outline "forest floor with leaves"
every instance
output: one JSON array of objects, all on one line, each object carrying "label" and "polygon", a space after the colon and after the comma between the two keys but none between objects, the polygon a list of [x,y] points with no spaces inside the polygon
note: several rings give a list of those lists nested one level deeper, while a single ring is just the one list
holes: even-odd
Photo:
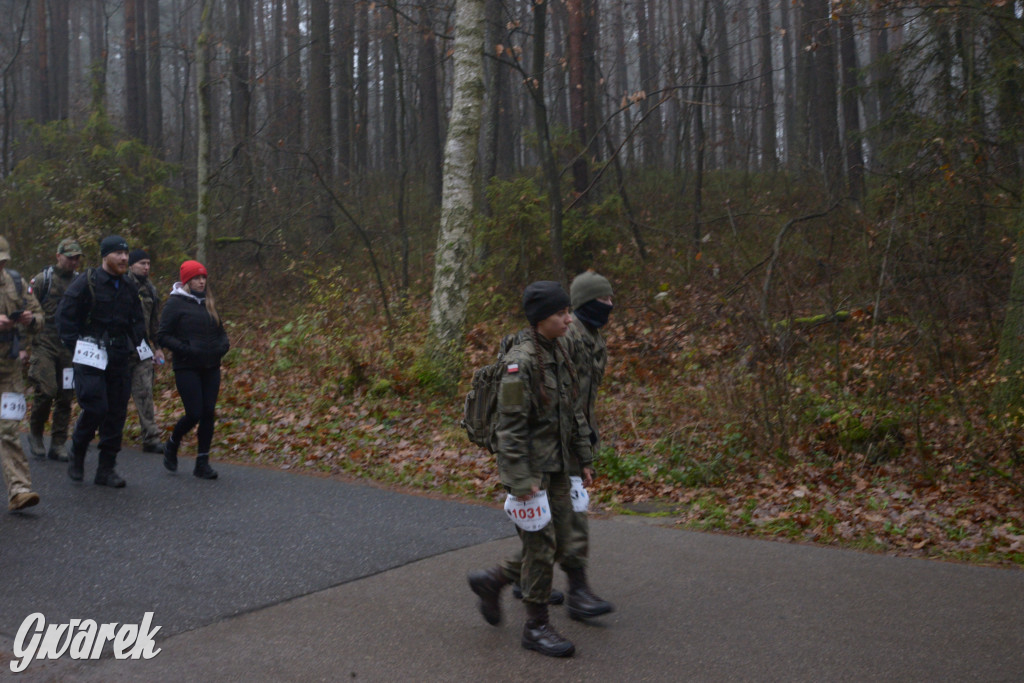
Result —
[{"label": "forest floor with leaves", "polygon": [[[680,528],[990,565],[1024,567],[1024,464],[1018,430],[991,428],[983,400],[991,383],[992,353],[966,329],[956,371],[935,372],[935,361],[923,356],[915,327],[905,320],[874,324],[858,311],[842,322],[796,324],[770,341],[744,331],[751,326],[687,289],[657,297],[644,291],[621,295],[606,334],[611,359],[599,401],[603,443],[591,500],[594,513],[644,514]],[[361,323],[317,304],[288,322],[228,315],[233,350],[225,360],[214,459],[314,475],[365,479],[401,489],[497,503],[503,498],[493,456],[470,443],[460,425],[463,398],[474,369],[491,361],[501,335],[522,326],[511,317],[473,326],[467,335],[467,361],[455,397],[428,390],[417,371],[428,305],[420,302],[392,314],[401,322],[388,324],[380,314],[367,314]],[[169,365],[157,378],[158,420],[168,431],[181,412]]]}]

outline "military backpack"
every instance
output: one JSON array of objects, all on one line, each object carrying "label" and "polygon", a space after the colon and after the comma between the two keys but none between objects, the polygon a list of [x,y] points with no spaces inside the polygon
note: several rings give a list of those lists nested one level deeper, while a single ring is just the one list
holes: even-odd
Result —
[{"label": "military backpack", "polygon": [[492,453],[496,451],[495,435],[498,415],[498,396],[502,379],[506,371],[505,356],[515,343],[515,335],[506,335],[500,343],[496,362],[477,369],[474,373],[471,389],[466,396],[462,425],[471,441]]}]

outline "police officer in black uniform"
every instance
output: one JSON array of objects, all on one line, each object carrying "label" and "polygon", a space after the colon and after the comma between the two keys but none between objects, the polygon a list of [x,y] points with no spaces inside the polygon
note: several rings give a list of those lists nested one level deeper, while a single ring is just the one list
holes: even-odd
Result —
[{"label": "police officer in black uniform", "polygon": [[84,478],[84,462],[89,443],[99,429],[99,459],[94,483],[117,488],[125,487],[125,480],[115,471],[116,457],[121,448],[122,436],[131,390],[131,361],[145,335],[144,315],[135,286],[124,276],[128,269],[129,247],[123,238],[111,234],[100,243],[102,267],[89,269],[77,277],[65,292],[56,314],[58,331],[63,344],[74,351],[79,342],[83,351],[89,341],[107,353],[104,369],[80,362],[74,362],[74,389],[82,410],[72,434],[68,471],[71,480],[80,481]]}]

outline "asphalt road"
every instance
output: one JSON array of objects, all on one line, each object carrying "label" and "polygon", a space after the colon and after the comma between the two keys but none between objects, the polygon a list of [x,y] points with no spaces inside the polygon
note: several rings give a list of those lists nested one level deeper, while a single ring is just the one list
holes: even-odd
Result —
[{"label": "asphalt road", "polygon": [[[96,457],[88,459],[86,484],[71,484],[61,463],[32,461],[34,484],[43,501],[27,512],[0,516],[0,680],[39,681],[520,681],[546,677],[578,681],[1024,681],[1024,571],[985,568],[679,531],[631,516],[592,521],[592,584],[598,593],[617,604],[617,611],[590,624],[570,621],[562,608],[552,608],[553,624],[578,646],[575,658],[551,660],[518,646],[524,609],[506,594],[504,622],[493,628],[480,618],[465,580],[466,571],[492,565],[518,543],[500,508],[401,494],[360,484],[215,463],[222,478],[212,482],[194,479],[186,457],[177,476],[163,472],[159,456],[125,452],[118,462],[129,486],[119,491],[90,484]],[[34,660],[23,674],[10,673],[16,634],[28,615],[39,612],[53,625],[76,619],[135,624],[152,611],[159,654],[150,660],[116,660],[107,647],[101,660]]]}]

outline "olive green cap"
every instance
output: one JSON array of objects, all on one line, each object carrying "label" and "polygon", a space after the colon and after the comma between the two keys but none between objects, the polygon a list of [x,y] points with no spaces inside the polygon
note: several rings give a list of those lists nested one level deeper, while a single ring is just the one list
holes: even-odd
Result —
[{"label": "olive green cap", "polygon": [[571,301],[573,308],[578,308],[589,301],[605,297],[613,297],[613,291],[610,282],[604,277],[591,270],[578,275],[573,281],[570,288]]}]

